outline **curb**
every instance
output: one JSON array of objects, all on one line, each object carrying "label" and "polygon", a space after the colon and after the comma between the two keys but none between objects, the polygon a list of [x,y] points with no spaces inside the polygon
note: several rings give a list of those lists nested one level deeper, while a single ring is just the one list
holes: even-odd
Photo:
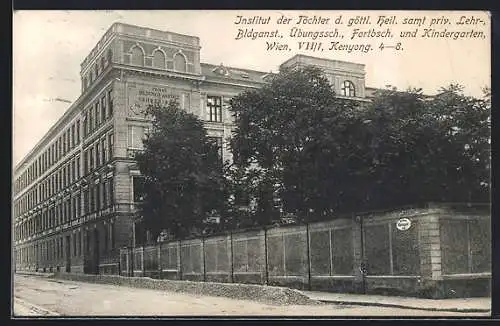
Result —
[{"label": "curb", "polygon": [[34,272],[18,271],[14,273],[14,275],[27,276],[32,276],[47,277],[47,278],[52,276],[56,273],[48,273]]},{"label": "curb", "polygon": [[[16,297],[14,300],[14,302],[22,305],[36,312],[43,316],[60,316],[60,314],[41,307],[23,300]],[[27,317],[29,316],[19,316],[15,317],[22,318]]]},{"label": "curb", "polygon": [[368,306],[385,307],[407,309],[428,311],[445,312],[452,312],[469,313],[480,312],[482,313],[491,312],[491,309],[473,308],[438,308],[422,307],[418,307],[407,305],[375,302],[357,301],[330,300],[319,299],[315,300],[325,303],[329,303],[343,305],[351,305]]}]

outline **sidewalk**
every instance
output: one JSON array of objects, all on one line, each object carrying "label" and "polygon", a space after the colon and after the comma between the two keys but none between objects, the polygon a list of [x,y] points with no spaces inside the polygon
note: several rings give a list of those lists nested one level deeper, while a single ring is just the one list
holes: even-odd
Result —
[{"label": "sidewalk", "polygon": [[491,309],[491,298],[482,297],[476,298],[438,299],[427,299],[403,297],[375,295],[352,294],[336,293],[313,291],[300,291],[312,299],[319,301],[339,304],[389,307],[433,311],[464,312],[489,312]]},{"label": "sidewalk", "polygon": [[46,273],[41,272],[25,271],[16,271],[15,274],[18,275],[26,275],[33,276],[48,277],[52,276],[56,273],[50,272],[44,272]]}]

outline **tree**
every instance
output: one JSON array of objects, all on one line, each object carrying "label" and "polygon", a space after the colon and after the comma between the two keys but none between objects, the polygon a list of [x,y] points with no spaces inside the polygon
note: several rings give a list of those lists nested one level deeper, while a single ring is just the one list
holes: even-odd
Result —
[{"label": "tree", "polygon": [[309,219],[329,213],[335,205],[332,201],[332,187],[335,183],[331,178],[331,167],[336,164],[343,133],[358,106],[356,102],[336,98],[332,88],[320,69],[313,67],[306,67],[295,69],[283,69],[267,84],[260,89],[245,92],[234,98],[230,104],[230,110],[235,118],[236,128],[231,146],[236,166],[243,171],[238,174],[253,185],[250,196],[256,199],[256,210],[253,217],[260,224],[265,224],[276,218],[280,208],[300,219]]},{"label": "tree", "polygon": [[180,109],[176,102],[171,102],[167,107],[151,106],[147,109],[146,115],[152,118],[152,131],[144,141],[144,150],[135,156],[140,170],[144,177],[143,192],[143,200],[140,206],[144,227],[152,232],[155,239],[163,229],[167,229],[177,237],[183,237],[203,227],[205,219],[215,211],[221,211],[223,203],[223,183],[222,166],[217,147],[208,137],[202,122],[195,116]]},{"label": "tree", "polygon": [[[357,133],[362,160],[348,162],[349,167],[357,166],[357,172],[351,182],[356,188],[350,188],[348,197],[351,203],[357,202],[358,208],[368,209],[393,207],[433,201],[452,202],[489,201],[489,149],[490,129],[489,125],[490,107],[488,99],[479,99],[463,95],[461,86],[451,85],[435,96],[424,96],[421,89],[412,89],[402,92],[392,89],[378,91],[370,105],[361,112],[361,119],[370,122]],[[363,139],[368,146],[362,146]],[[346,146],[350,151],[355,147]]]},{"label": "tree", "polygon": [[234,159],[233,178],[237,192],[246,189],[248,197],[255,199],[255,208],[247,217],[255,224],[268,224],[277,217],[292,213],[298,220],[332,219],[336,213],[388,208],[434,201],[458,202],[489,201],[490,137],[490,115],[491,107],[487,90],[484,100],[466,96],[458,85],[450,85],[435,96],[426,96],[417,88],[400,91],[394,88],[378,90],[371,102],[365,103],[337,98],[321,70],[311,67],[282,70],[263,88],[242,93],[231,101],[230,109],[235,118],[236,129],[231,144]]}]

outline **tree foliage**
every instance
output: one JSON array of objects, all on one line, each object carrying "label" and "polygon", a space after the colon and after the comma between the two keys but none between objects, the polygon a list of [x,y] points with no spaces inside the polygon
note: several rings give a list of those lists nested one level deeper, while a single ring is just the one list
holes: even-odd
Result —
[{"label": "tree foliage", "polygon": [[172,102],[166,107],[151,106],[147,110],[146,114],[152,118],[152,131],[144,141],[144,150],[136,155],[137,164],[144,178],[141,212],[145,228],[151,231],[155,239],[164,228],[178,237],[182,237],[202,228],[204,224],[204,220],[215,211],[220,211],[223,207],[223,191],[224,187],[221,162],[216,144],[210,141],[202,122],[195,116],[184,111],[178,107],[177,103]]},{"label": "tree foliage", "polygon": [[231,101],[230,109],[235,118],[236,127],[231,146],[235,160],[232,179],[235,192],[247,192],[247,196],[254,199],[255,209],[247,217],[255,224],[265,224],[290,212],[298,219],[308,220],[332,218],[334,213],[386,208],[432,201],[489,201],[489,175],[490,103],[489,98],[479,99],[464,95],[460,86],[454,85],[442,89],[438,95],[430,97],[423,94],[421,89],[410,89],[404,92],[393,89],[378,90],[370,103],[337,98],[321,70],[309,67],[290,70],[283,70],[261,89],[244,92]]}]

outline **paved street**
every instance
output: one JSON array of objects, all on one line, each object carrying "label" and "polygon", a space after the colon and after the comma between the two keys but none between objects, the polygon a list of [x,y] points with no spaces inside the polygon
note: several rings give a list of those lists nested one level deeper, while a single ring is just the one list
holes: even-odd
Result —
[{"label": "paved street", "polygon": [[14,315],[28,317],[55,314],[66,316],[236,316],[413,316],[417,317],[434,316],[452,317],[457,316],[469,317],[480,316],[488,316],[488,313],[467,313],[437,312],[408,309],[322,304],[311,306],[285,306],[269,305],[252,301],[236,300],[218,297],[207,297],[188,294],[168,293],[161,291],[106,285],[66,281],[29,276],[15,275],[14,298]]}]

